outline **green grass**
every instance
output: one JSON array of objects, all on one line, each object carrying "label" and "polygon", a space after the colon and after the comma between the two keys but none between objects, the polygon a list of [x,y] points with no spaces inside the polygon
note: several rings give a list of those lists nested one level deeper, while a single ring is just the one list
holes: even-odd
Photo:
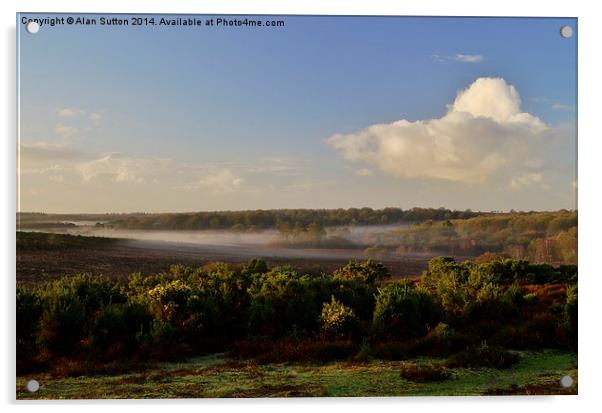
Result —
[{"label": "green grass", "polygon": [[[235,361],[218,354],[192,359],[182,363],[162,363],[142,372],[121,375],[56,378],[46,375],[27,377],[17,377],[17,399],[153,398],[253,397],[351,396],[478,395],[493,391],[517,394],[541,393],[552,394],[575,393],[577,384],[577,354],[553,351],[521,352],[521,361],[511,368],[504,370],[481,368],[462,368],[450,369],[451,378],[442,382],[416,383],[400,378],[400,362],[375,361],[354,364],[341,362],[320,365],[300,364],[278,364],[258,365],[251,361]],[[25,389],[26,381],[33,377],[42,385],[37,393],[28,393]],[[558,384],[561,377],[568,374],[576,381],[572,389],[562,389]],[[415,363],[436,362],[442,360],[416,359]]]}]

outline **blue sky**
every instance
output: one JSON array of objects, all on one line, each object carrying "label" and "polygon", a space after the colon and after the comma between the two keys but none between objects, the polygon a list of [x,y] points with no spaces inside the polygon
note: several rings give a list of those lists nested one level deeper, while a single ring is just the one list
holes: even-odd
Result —
[{"label": "blue sky", "polygon": [[[285,28],[45,26],[33,36],[19,24],[21,143],[21,210],[55,212],[177,211],[290,207],[437,206],[486,210],[575,208],[576,24],[574,19],[433,18],[272,16],[285,21]],[[474,119],[490,116],[475,109],[462,125],[463,135],[486,134],[487,144],[456,137],[456,124],[446,117],[439,128],[427,122],[444,118],[460,91],[470,88],[478,78],[502,79],[503,83],[479,83],[471,96],[479,102],[480,95],[497,102],[495,94],[513,88],[520,97],[520,111],[540,120],[546,131],[502,117],[481,126]],[[384,127],[382,131],[361,133],[376,124],[389,125],[402,119],[413,123],[405,128]],[[409,154],[417,144],[430,154],[421,163]],[[558,32],[562,25],[573,26],[575,36],[563,39]],[[521,151],[508,149],[510,139],[517,139],[526,146]],[[477,161],[495,153],[499,161],[479,166]],[[443,150],[459,154],[453,158],[430,155]],[[392,138],[403,150],[387,153]],[[507,104],[513,106],[517,98],[512,93]],[[457,170],[465,165],[470,175]]]}]

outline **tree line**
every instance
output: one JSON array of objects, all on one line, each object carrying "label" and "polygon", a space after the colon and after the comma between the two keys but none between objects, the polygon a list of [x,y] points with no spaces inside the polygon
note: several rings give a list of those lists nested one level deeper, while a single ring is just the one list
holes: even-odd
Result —
[{"label": "tree line", "polygon": [[421,222],[427,220],[464,219],[479,215],[471,210],[459,211],[442,208],[414,208],[406,210],[395,208],[374,209],[370,208],[350,208],[348,209],[288,209],[202,212],[150,214],[136,214],[129,216],[119,217],[110,221],[106,225],[114,228],[125,229],[197,230],[219,229],[224,230],[250,230],[279,229],[283,231],[299,229],[306,229],[313,224],[323,227],[354,225],[385,225],[412,222]]}]

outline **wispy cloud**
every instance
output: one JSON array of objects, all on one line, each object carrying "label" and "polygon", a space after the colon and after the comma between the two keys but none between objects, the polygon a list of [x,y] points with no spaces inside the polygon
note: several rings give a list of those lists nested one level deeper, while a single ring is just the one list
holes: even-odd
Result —
[{"label": "wispy cloud", "polygon": [[62,124],[58,124],[55,128],[55,132],[64,139],[69,139],[75,135],[78,131],[78,128],[75,127]]},{"label": "wispy cloud", "polygon": [[510,185],[512,189],[519,190],[537,183],[541,183],[543,180],[543,175],[539,173],[527,173],[512,179]]},{"label": "wispy cloud", "polygon": [[207,192],[213,194],[227,194],[237,192],[241,189],[244,181],[242,177],[235,175],[230,169],[224,169],[222,170],[217,170],[209,171],[206,175],[202,176],[194,182],[190,182],[180,186],[179,188],[191,191]]},{"label": "wispy cloud", "polygon": [[87,158],[84,153],[77,149],[63,143],[59,144],[56,143],[40,142],[29,144],[19,144],[19,151],[21,158],[26,160],[29,162],[39,162],[44,163],[61,162],[65,161],[70,162]]},{"label": "wispy cloud", "polygon": [[454,58],[454,60],[461,62],[468,63],[477,63],[483,61],[484,59],[483,55],[477,54],[456,54]]},{"label": "wispy cloud", "polygon": [[75,107],[60,107],[56,109],[56,116],[61,119],[55,128],[55,133],[59,135],[64,140],[68,140],[80,133],[82,131],[89,130],[92,128],[99,128],[104,117],[102,113],[97,111],[95,112],[91,112],[87,110]]},{"label": "wispy cloud", "polygon": [[310,171],[310,161],[301,159],[283,158],[265,158],[244,162],[182,162],[174,159],[139,156],[119,152],[105,153],[82,152],[76,149],[73,143],[66,141],[59,144],[40,142],[19,146],[22,161],[20,173],[29,176],[37,176],[38,182],[69,185],[70,188],[79,187],[91,192],[93,187],[105,191],[109,188],[113,188],[117,191],[127,189],[133,191],[153,189],[164,193],[208,194],[220,197],[236,193],[266,193],[270,191],[304,191],[332,184],[324,181],[308,181],[309,176],[304,172]]},{"label": "wispy cloud", "polygon": [[574,111],[574,107],[571,105],[564,104],[560,103],[555,103],[553,104],[552,105],[552,109],[562,111]]},{"label": "wispy cloud", "polygon": [[93,112],[88,115],[88,119],[96,126],[99,126],[102,120],[103,120],[103,116],[101,113],[97,112]]},{"label": "wispy cloud", "polygon": [[78,108],[72,107],[64,107],[62,108],[57,108],[57,115],[60,117],[65,117],[69,118],[74,117],[85,114],[86,111]]},{"label": "wispy cloud", "polygon": [[454,55],[448,56],[450,55],[442,55],[434,54],[430,56],[433,61],[441,63],[448,62],[474,63],[482,62],[485,58],[482,54],[467,54],[459,53]]},{"label": "wispy cloud", "polygon": [[563,103],[553,99],[542,97],[534,97],[527,99],[533,102],[543,103],[549,105],[553,110],[562,111],[566,111],[571,112],[575,111],[575,106],[569,104]]}]

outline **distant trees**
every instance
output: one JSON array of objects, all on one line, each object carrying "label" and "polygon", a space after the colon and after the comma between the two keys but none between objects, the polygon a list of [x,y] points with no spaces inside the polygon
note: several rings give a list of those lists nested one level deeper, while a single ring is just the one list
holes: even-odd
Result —
[{"label": "distant trees", "polygon": [[463,211],[454,211],[443,208],[414,208],[407,210],[396,208],[373,209],[369,208],[350,208],[348,209],[289,209],[267,210],[226,211],[183,213],[153,214],[138,214],[111,216],[109,221],[106,225],[114,228],[129,229],[197,230],[216,229],[256,230],[265,229],[277,229],[285,234],[294,231],[306,231],[317,236],[324,227],[352,225],[378,225],[420,222],[428,220],[436,220],[464,219],[480,215],[469,210]]},{"label": "distant trees", "polygon": [[533,262],[555,264],[577,264],[577,213],[568,211],[552,212],[516,213],[482,215],[466,219],[456,219],[436,222],[427,221],[405,228],[401,228],[381,237],[384,245],[397,249],[398,254],[414,251],[427,251],[445,254],[478,256],[487,253],[482,259],[490,259],[494,254],[517,259],[527,259]]}]

